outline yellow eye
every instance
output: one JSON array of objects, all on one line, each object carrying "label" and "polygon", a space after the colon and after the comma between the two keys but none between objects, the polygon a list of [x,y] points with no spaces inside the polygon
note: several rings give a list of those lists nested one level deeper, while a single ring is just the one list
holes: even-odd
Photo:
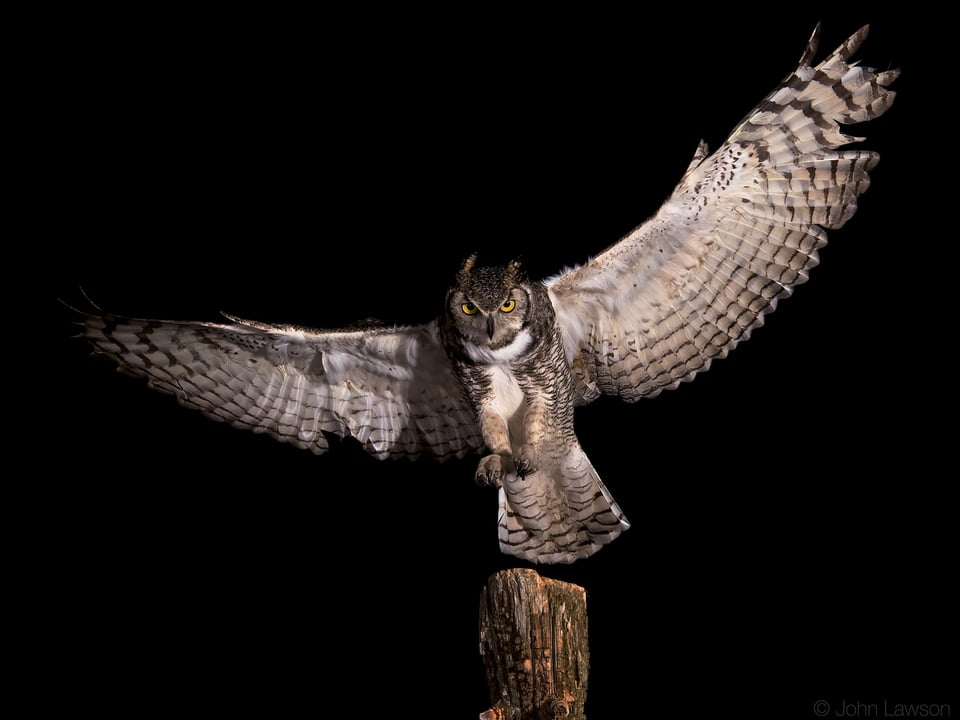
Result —
[{"label": "yellow eye", "polygon": [[516,305],[515,301],[513,299],[509,299],[501,305],[500,310],[505,313],[508,313],[514,310]]},{"label": "yellow eye", "polygon": [[465,314],[469,315],[473,315],[478,312],[478,308],[474,304],[469,302],[466,302],[461,305],[461,309]]}]

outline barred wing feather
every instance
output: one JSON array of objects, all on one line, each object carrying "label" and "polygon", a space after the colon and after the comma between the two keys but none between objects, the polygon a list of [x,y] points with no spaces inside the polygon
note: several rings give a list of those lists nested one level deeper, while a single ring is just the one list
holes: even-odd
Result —
[{"label": "barred wing feather", "polygon": [[890,107],[895,94],[886,87],[897,77],[898,71],[877,72],[848,61],[868,34],[865,26],[816,66],[811,66],[819,31],[815,31],[797,68],[745,118],[716,152],[709,156],[702,142],[679,185],[654,216],[586,264],[567,270],[546,282],[563,329],[565,349],[579,379],[580,402],[588,402],[604,392],[631,401],[653,396],[692,378],[745,339],[795,286],[805,282],[826,240],[825,229],[841,228],[856,211],[858,196],[866,190],[879,155],[865,150],[837,150],[843,145],[861,139],[845,136],[838,125],[875,119]]},{"label": "barred wing feather", "polygon": [[370,454],[379,458],[428,455],[442,460],[478,451],[483,444],[475,417],[461,392],[440,345],[435,323],[420,326],[325,332],[287,326],[274,326],[231,318],[233,324],[155,321],[92,315],[85,320],[83,334],[97,352],[114,360],[123,372],[146,379],[150,387],[175,395],[182,405],[201,410],[206,416],[320,453],[328,450],[327,434],[356,438]]}]

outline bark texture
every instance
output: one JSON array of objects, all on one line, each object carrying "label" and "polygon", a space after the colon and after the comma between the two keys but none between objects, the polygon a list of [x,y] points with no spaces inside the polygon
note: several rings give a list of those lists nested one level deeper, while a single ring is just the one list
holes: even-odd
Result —
[{"label": "bark texture", "polygon": [[585,590],[579,586],[542,577],[532,569],[509,569],[491,576],[481,596],[480,611],[480,652],[483,657],[491,699],[491,708],[480,715],[480,720],[551,720],[558,718],[585,720],[584,711],[589,665],[586,599]]}]

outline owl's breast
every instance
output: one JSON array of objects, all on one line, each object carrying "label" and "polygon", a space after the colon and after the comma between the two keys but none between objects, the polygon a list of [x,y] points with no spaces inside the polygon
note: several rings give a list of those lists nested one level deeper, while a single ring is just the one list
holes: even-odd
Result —
[{"label": "owl's breast", "polygon": [[523,404],[523,392],[516,378],[511,370],[505,366],[494,365],[486,370],[489,387],[488,403],[498,414],[508,420],[514,417]]}]

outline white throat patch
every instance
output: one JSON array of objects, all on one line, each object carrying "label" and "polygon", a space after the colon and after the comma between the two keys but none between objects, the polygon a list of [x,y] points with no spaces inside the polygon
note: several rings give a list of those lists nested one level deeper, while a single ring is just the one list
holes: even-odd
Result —
[{"label": "white throat patch", "polygon": [[472,361],[487,364],[507,364],[522,354],[531,345],[532,337],[529,330],[524,329],[519,332],[512,342],[501,348],[496,349],[480,346],[470,342],[465,342],[465,350]]}]

